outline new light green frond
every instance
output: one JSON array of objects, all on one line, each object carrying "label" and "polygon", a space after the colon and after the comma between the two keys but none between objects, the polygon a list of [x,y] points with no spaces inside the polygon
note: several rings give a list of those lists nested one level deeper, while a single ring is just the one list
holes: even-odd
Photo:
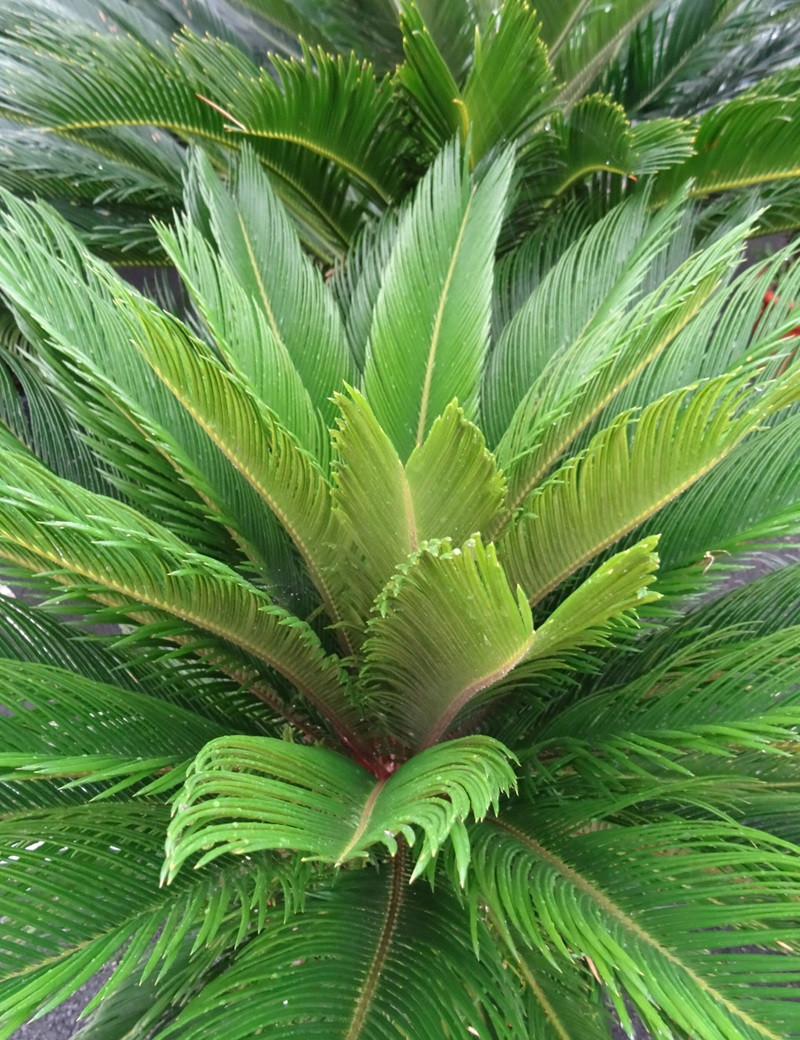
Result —
[{"label": "new light green frond", "polygon": [[659,560],[655,550],[659,538],[652,537],[641,541],[631,548],[615,554],[603,563],[571,593],[537,629],[526,657],[514,673],[510,682],[561,666],[581,648],[608,646],[615,629],[626,624],[635,624],[638,610],[659,598],[659,593],[649,588],[654,581]]},{"label": "new light green frond", "polygon": [[415,448],[406,465],[406,476],[412,500],[418,541],[449,537],[456,544],[463,542],[474,532],[490,530],[502,507],[505,497],[505,481],[491,453],[486,449],[484,437],[479,428],[467,419],[457,402],[452,402],[434,422],[424,442]]},{"label": "new light green frond", "polygon": [[366,662],[362,675],[372,703],[390,720],[392,730],[414,747],[425,748],[442,738],[460,715],[483,691],[502,680],[527,653],[533,642],[532,617],[524,599],[515,595],[491,545],[485,547],[477,536],[458,548],[447,541],[426,543],[388,585],[380,614],[370,622],[363,650]]},{"label": "new light green frond", "polygon": [[471,183],[464,170],[464,161],[457,146],[445,149],[419,186],[413,203],[402,219],[378,299],[370,335],[364,382],[365,395],[378,419],[393,441],[403,462],[417,444],[422,443],[432,423],[456,396],[469,419],[477,413],[480,372],[488,345],[492,287],[492,265],[512,169],[512,156],[507,153],[493,164],[478,183]]},{"label": "new light green frond", "polygon": [[480,820],[516,782],[507,749],[489,737],[476,736],[453,741],[424,751],[403,764],[387,778],[377,779],[356,763],[332,751],[264,738],[226,737],[213,740],[197,756],[182,790],[177,794],[167,840],[163,877],[171,882],[187,859],[201,852],[196,868],[228,853],[249,855],[262,850],[291,849],[309,859],[340,865],[367,857],[369,850],[380,843],[396,856],[399,838],[413,846],[420,831],[423,838],[411,881],[421,874],[449,836],[453,843],[462,885],[470,858],[463,821],[470,815]]},{"label": "new light green frond", "polygon": [[[799,879],[796,858],[779,840],[740,825],[686,820],[570,832],[561,827],[552,797],[538,806],[523,805],[473,829],[475,895],[546,956],[572,961],[576,955],[589,958],[623,1023],[630,1022],[623,998],[623,991],[651,1030],[673,1038],[685,1030],[703,1040],[778,1040],[795,1030],[799,1018],[790,985],[800,976],[800,957],[784,948],[797,942],[796,907]],[[758,957],[741,951],[748,943],[764,952]]]},{"label": "new light green frond", "polygon": [[[498,952],[488,945],[483,959],[475,960],[468,922],[445,885],[437,886],[435,897],[426,884],[409,886],[400,855],[391,868],[378,873],[370,869],[345,871],[325,899],[309,900],[304,914],[287,922],[274,914],[261,936],[252,941],[236,960],[187,1005],[163,1034],[165,1039],[200,1040],[212,1035],[229,1040],[247,1040],[256,1030],[293,1040],[335,1036],[353,1040],[404,1040],[408,1037],[437,1037],[446,1029],[452,1036],[524,1034],[523,1008],[516,986],[509,986],[508,973]],[[478,924],[479,938],[489,942],[484,924]]]},{"label": "new light green frond", "polygon": [[[772,405],[784,403],[780,383],[758,395],[749,392],[750,373],[718,377],[698,387],[674,391],[646,408],[636,419],[629,413],[620,415],[613,424],[596,436],[583,455],[570,460],[528,498],[521,516],[511,524],[500,544],[500,556],[511,579],[519,583],[532,603],[538,602],[587,562],[639,525],[707,473],[768,415]],[[617,489],[613,497],[605,493],[608,485]]]},{"label": "new light green frond", "polygon": [[192,641],[202,632],[208,637],[205,647],[212,657],[239,667],[252,675],[251,656],[281,673],[323,712],[348,714],[348,703],[336,661],[326,656],[317,637],[305,623],[272,605],[267,597],[223,564],[195,553],[167,531],[124,505],[80,489],[48,473],[43,467],[20,456],[7,455],[4,462],[2,502],[0,506],[0,555],[25,568],[48,573],[52,580],[99,598],[124,613],[143,613],[146,620],[172,620],[167,636]]},{"label": "new light green frond", "polygon": [[374,601],[394,571],[417,548],[418,538],[415,506],[404,468],[391,441],[376,419],[366,400],[354,389],[348,396],[336,395],[340,416],[333,438],[336,454],[331,502],[338,519],[342,542],[337,548],[336,575],[339,599],[354,609],[355,616],[349,620],[358,631],[350,631],[349,639],[359,641]]}]

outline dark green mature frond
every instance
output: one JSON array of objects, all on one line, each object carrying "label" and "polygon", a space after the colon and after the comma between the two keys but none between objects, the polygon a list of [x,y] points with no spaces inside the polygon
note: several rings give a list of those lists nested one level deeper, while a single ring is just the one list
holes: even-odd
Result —
[{"label": "dark green mature frond", "polygon": [[3,747],[0,751],[0,771],[8,779],[32,781],[42,777],[65,780],[64,789],[111,780],[112,784],[102,796],[144,780],[151,780],[159,790],[180,785],[193,758],[207,741],[223,734],[220,727],[179,707],[142,694],[90,680],[53,667],[0,659],[0,698],[6,713],[3,725]]},{"label": "dark green mature frond", "polygon": [[201,852],[196,868],[229,852],[245,856],[262,850],[291,849],[304,854],[304,859],[341,865],[367,857],[371,848],[382,843],[394,857],[401,841],[413,847],[421,830],[423,839],[410,880],[423,873],[448,837],[452,842],[462,886],[470,860],[464,822],[469,815],[481,820],[492,807],[497,813],[500,793],[506,793],[516,784],[509,751],[491,737],[467,737],[428,749],[398,767],[392,774],[378,779],[350,759],[322,748],[311,748],[267,738],[226,737],[213,740],[198,754],[181,791],[176,795],[176,811],[168,832],[163,877],[171,882],[189,857]]},{"label": "dark green mature frond", "polygon": [[488,346],[491,303],[491,269],[512,170],[512,157],[510,153],[491,166],[477,183],[470,182],[459,148],[447,147],[418,187],[414,202],[402,218],[375,309],[367,355],[364,382],[365,393],[377,417],[391,437],[403,462],[424,439],[433,421],[455,397],[469,419],[477,413],[481,369]]},{"label": "dark green mature frond", "polygon": [[[589,958],[623,1022],[630,1022],[623,991],[651,1030],[672,1037],[671,1023],[703,1040],[780,1039],[798,1027],[798,1011],[790,988],[800,977],[800,958],[791,949],[798,939],[795,910],[800,876],[790,846],[738,824],[682,820],[594,829],[589,804],[572,812],[575,830],[568,830],[552,797],[531,806],[522,804],[473,830],[475,895],[546,956],[571,963],[576,955]],[[760,952],[741,951],[747,944]]]},{"label": "dark green mature frond", "polygon": [[196,553],[163,528],[120,503],[92,494],[53,476],[40,465],[23,457],[7,455],[4,464],[4,497],[0,518],[0,540],[4,557],[31,571],[44,571],[54,581],[97,598],[124,615],[142,616],[146,622],[170,622],[160,627],[166,637],[192,643],[197,639],[206,652],[223,666],[252,674],[251,656],[284,675],[325,712],[349,714],[350,709],[336,662],[326,654],[309,626],[275,605],[261,592],[224,565]]},{"label": "dark green mature frond", "polygon": [[498,952],[490,946],[485,926],[478,925],[478,937],[487,941],[485,957],[475,960],[468,922],[445,886],[438,886],[434,895],[425,884],[408,885],[402,855],[379,874],[370,869],[345,871],[325,898],[309,900],[304,914],[284,923],[279,913],[270,919],[262,935],[249,944],[236,961],[193,1000],[163,1034],[165,1038],[180,1036],[184,1040],[199,1040],[222,1031],[228,1040],[245,1040],[260,1028],[277,1037],[300,1038],[335,1035],[354,1040],[402,1040],[408,1036],[471,1035],[525,1035],[523,1005]]},{"label": "dark green mature frond", "polygon": [[691,194],[699,196],[781,180],[797,181],[800,176],[793,131],[797,123],[800,106],[796,83],[792,80],[792,91],[788,93],[780,89],[781,80],[773,90],[768,79],[758,89],[711,110],[700,118],[694,142],[695,154],[684,163],[659,175],[658,190],[663,198],[668,198],[681,181],[691,178]]},{"label": "dark green mature frond", "polygon": [[[619,0],[612,4],[596,5],[586,0],[569,0],[556,17],[560,22],[558,34],[550,43],[551,56],[557,76],[564,84],[557,99],[561,106],[569,108],[587,91],[636,25],[658,4],[660,0]],[[544,7],[551,9],[553,4],[547,3]]]},{"label": "dark green mature frond", "polygon": [[[797,692],[792,690],[799,662],[800,628],[790,627],[755,638],[739,627],[730,631],[726,643],[724,630],[683,648],[676,644],[673,653],[625,685],[588,696],[543,721],[536,730],[537,754],[545,754],[553,771],[566,767],[585,774],[586,782],[606,772],[609,785],[630,775],[694,775],[697,755],[714,756],[710,770],[750,748],[764,757],[784,757],[798,739],[796,729],[800,715]],[[757,785],[760,771],[755,770],[750,778]]]},{"label": "dark green mature frond", "polygon": [[[0,819],[0,841],[3,866],[3,945],[0,990],[1,1037],[6,1040],[36,1009],[49,1010],[80,987],[112,957],[122,957],[107,990],[120,984],[146,954],[148,971],[169,971],[187,935],[193,936],[201,973],[226,950],[265,923],[269,898],[283,890],[285,897],[302,896],[302,880],[296,881],[285,864],[261,857],[244,872],[239,862],[218,864],[180,880],[174,890],[158,889],[160,854],[168,815],[165,807],[148,802],[106,803],[102,805],[63,807]],[[102,885],[102,898],[98,898],[98,879]],[[59,899],[51,898],[56,883]]]},{"label": "dark green mature frond", "polygon": [[558,153],[558,168],[551,176],[531,185],[531,192],[535,191],[543,197],[559,195],[597,172],[610,172],[635,180],[639,177],[684,163],[694,152],[695,127],[690,121],[664,118],[632,125],[622,107],[606,95],[593,93],[577,102],[566,117],[556,117],[554,128]]},{"label": "dark green mature frond", "polygon": [[[358,225],[366,198],[388,202],[399,189],[403,168],[394,161],[402,143],[396,132],[385,126],[391,94],[356,57],[335,59],[320,51],[306,51],[302,63],[271,57],[269,70],[261,70],[238,48],[219,40],[185,35],[169,45],[145,43],[123,33],[99,34],[74,26],[66,39],[52,22],[29,23],[7,28],[3,58],[14,69],[15,89],[0,98],[4,114],[44,130],[91,145],[91,135],[105,128],[157,127],[185,141],[200,141],[218,158],[248,139],[274,177],[283,198],[306,231],[311,245],[330,256],[348,245]],[[364,194],[358,201],[350,196],[351,189]]]}]

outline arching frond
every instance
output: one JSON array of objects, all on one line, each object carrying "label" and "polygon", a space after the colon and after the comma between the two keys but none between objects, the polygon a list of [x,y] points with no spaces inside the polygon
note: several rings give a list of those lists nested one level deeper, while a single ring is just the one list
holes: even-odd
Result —
[{"label": "arching frond", "polygon": [[[703,1040],[778,1039],[797,1027],[797,1015],[791,985],[800,973],[800,960],[791,945],[797,942],[795,905],[798,876],[796,858],[777,840],[741,825],[682,820],[631,827],[591,828],[569,832],[558,819],[558,808],[550,802],[539,807],[521,806],[475,828],[475,895],[552,962],[571,964],[576,956],[589,959],[623,1023],[630,1021],[624,998],[628,998],[650,1029],[673,1037],[672,1023]],[[749,944],[758,948],[759,955],[740,950]]]},{"label": "arching frond", "polygon": [[[163,1036],[197,1040],[212,1033],[228,1040],[244,1040],[258,1028],[296,1040],[320,1032],[360,1040],[401,1040],[406,1036],[438,1036],[444,1028],[456,1035],[472,1031],[502,1034],[510,1028],[524,1036],[523,1010],[516,986],[511,987],[501,957],[489,946],[482,961],[475,960],[468,924],[444,886],[437,887],[435,898],[426,885],[408,886],[400,855],[393,866],[379,874],[369,869],[344,872],[326,899],[309,900],[305,912],[287,923],[274,914],[261,936],[252,941],[232,965],[190,1002]],[[412,959],[406,955],[410,945],[418,952]],[[477,933],[483,939],[486,929],[479,924]]]},{"label": "arching frond", "polygon": [[[290,900],[294,886],[301,898],[303,882],[295,881],[284,863],[260,857],[244,872],[238,862],[216,865],[180,880],[175,891],[158,889],[158,871],[167,811],[151,803],[109,803],[30,813],[0,820],[3,870],[4,943],[0,971],[0,1034],[5,1040],[38,1009],[49,1010],[76,990],[114,956],[122,958],[105,992],[122,983],[145,955],[147,971],[169,971],[189,934],[199,954],[198,976],[225,950],[265,923],[269,898],[283,889]],[[98,878],[102,883],[103,898],[98,898]],[[58,899],[51,898],[56,884]]]},{"label": "arching frond", "polygon": [[306,747],[268,738],[226,737],[214,740],[199,753],[176,800],[167,839],[163,878],[172,881],[188,858],[202,851],[197,867],[228,853],[248,855],[261,850],[291,849],[304,854],[304,858],[341,865],[367,857],[369,850],[380,843],[396,856],[399,838],[413,847],[419,830],[423,839],[410,880],[423,872],[449,836],[453,844],[462,885],[470,859],[464,822],[469,815],[481,820],[492,807],[497,811],[501,792],[508,792],[516,782],[508,750],[491,738],[478,736],[451,741],[417,755],[380,780],[349,759],[325,749]]},{"label": "arching frond", "polygon": [[[740,257],[748,224],[736,229],[683,264],[656,289],[625,312],[613,307],[609,315],[606,300],[601,303],[600,324],[591,319],[567,347],[554,353],[519,404],[497,448],[498,459],[509,477],[508,516],[543,478],[565,450],[600,415],[614,416],[620,411],[620,397],[631,407],[637,400],[632,392],[625,393],[632,383],[642,384],[646,372],[670,351],[688,325],[693,333],[685,349],[708,343],[709,329],[704,319],[690,326]],[[508,344],[519,351],[522,340],[516,335]]]},{"label": "arching frond", "polygon": [[222,564],[196,554],[168,532],[127,507],[59,480],[33,461],[8,455],[3,466],[3,501],[0,507],[0,555],[28,569],[47,572],[53,580],[97,597],[125,614],[142,615],[151,622],[171,622],[159,629],[169,638],[199,643],[215,660],[253,674],[247,657],[252,657],[277,670],[324,711],[350,713],[336,660],[326,656],[318,639],[307,625],[271,604],[266,596]]},{"label": "arching frond", "polygon": [[163,228],[160,237],[190,289],[196,305],[210,327],[228,364],[248,381],[256,393],[300,439],[325,462],[328,448],[327,428],[334,415],[329,395],[356,377],[338,310],[320,275],[303,254],[288,217],[250,151],[244,149],[228,193],[199,151],[194,156],[187,185],[187,203],[191,215],[178,223],[174,232]]},{"label": "arching frond", "polygon": [[[756,395],[748,390],[751,374],[719,377],[698,387],[673,392],[646,408],[634,422],[631,414],[624,414],[594,439],[584,455],[571,460],[530,497],[521,516],[508,529],[500,545],[500,556],[511,578],[521,584],[532,603],[538,602],[580,567],[666,505],[713,468],[768,416],[773,406],[784,406],[793,390],[782,391],[779,384]],[[602,491],[609,481],[626,492],[612,503]]]},{"label": "arching frond", "polygon": [[394,731],[415,748],[425,748],[441,739],[459,715],[477,696],[508,674],[527,654],[534,638],[530,611],[521,593],[515,595],[491,545],[485,548],[477,536],[458,548],[447,540],[425,544],[386,587],[380,614],[371,620],[363,649],[366,663],[362,678],[378,710],[386,714]]}]

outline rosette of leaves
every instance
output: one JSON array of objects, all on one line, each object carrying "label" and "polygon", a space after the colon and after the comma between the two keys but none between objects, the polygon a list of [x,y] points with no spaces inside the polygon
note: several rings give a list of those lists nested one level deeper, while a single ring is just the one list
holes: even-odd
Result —
[{"label": "rosette of leaves", "polygon": [[[784,254],[766,271],[735,272],[751,223],[738,224],[692,253],[693,203],[681,195],[654,213],[646,195],[625,202],[570,245],[544,239],[534,259],[527,244],[499,269],[494,259],[514,172],[511,152],[475,168],[456,142],[442,151],[408,203],[327,282],[302,252],[295,229],[253,153],[245,151],[225,183],[197,151],[186,179],[186,210],[155,232],[183,278],[189,302],[180,320],[121,282],[47,205],[3,197],[0,285],[16,322],[3,330],[0,552],[6,580],[29,586],[41,602],[3,597],[0,618],[0,1037],[60,1002],[112,957],[118,964],[80,1035],[89,1038],[377,1038],[478,1036],[600,1039],[635,1012],[660,1037],[784,1038],[800,1029],[798,765],[797,567],[777,567],[769,546],[797,533],[799,368],[788,338],[799,273],[788,274],[763,314],[763,282],[783,272]],[[755,581],[748,563],[760,551],[767,571]]]},{"label": "rosette of leaves", "polygon": [[492,151],[517,141],[517,187],[513,213],[500,244],[503,251],[579,196],[586,200],[585,226],[619,200],[656,179],[661,203],[683,182],[710,205],[708,220],[715,226],[737,205],[765,206],[757,230],[797,229],[797,211],[800,23],[799,0],[538,0],[403,0],[323,0],[139,0],[1,0],[0,5],[0,183],[15,192],[52,201],[96,252],[117,264],[164,263],[167,258],[150,218],[166,219],[179,202],[187,145],[198,145],[220,173],[244,144],[254,151],[292,215],[306,246],[331,265],[351,249],[361,229],[402,200],[448,140],[459,134],[473,166]]}]

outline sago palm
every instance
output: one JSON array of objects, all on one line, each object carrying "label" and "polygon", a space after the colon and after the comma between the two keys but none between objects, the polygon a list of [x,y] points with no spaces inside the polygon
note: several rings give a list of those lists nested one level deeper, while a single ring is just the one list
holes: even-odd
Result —
[{"label": "sago palm", "polygon": [[511,152],[471,170],[468,155],[449,144],[395,221],[353,253],[328,283],[303,254],[292,223],[250,151],[223,183],[199,151],[188,169],[186,212],[156,232],[187,287],[183,322],[127,287],[47,206],[3,197],[0,286],[17,323],[4,329],[0,545],[6,582],[28,585],[44,602],[4,598],[0,634],[1,1036],[65,998],[112,957],[119,963],[82,1040],[137,1038],[514,1038],[598,1040],[636,1013],[656,1036],[705,1040],[775,1040],[800,1033],[800,850],[795,797],[800,784],[797,567],[776,565],[753,581],[752,555],[797,532],[800,367],[788,338],[800,271],[792,267],[763,314],[764,285],[783,274],[788,251],[763,270],[735,273],[751,223],[739,223],[693,254],[694,205],[681,195],[653,214],[646,194],[625,202],[565,250],[551,237],[534,264],[527,244],[495,273],[494,257],[514,173]]},{"label": "sago palm", "polygon": [[456,134],[468,145],[473,165],[495,148],[517,140],[518,201],[500,244],[504,250],[578,195],[588,199],[585,223],[656,178],[658,203],[688,180],[696,198],[714,201],[709,218],[713,224],[743,197],[767,203],[760,230],[800,226],[798,206],[800,7],[798,0],[545,0],[530,5],[524,0],[370,0],[366,3],[298,0],[91,0],[0,0],[0,184],[51,201],[82,233],[93,248],[116,263],[163,262],[165,254],[149,223],[152,216],[165,220],[178,201],[187,144],[196,143],[220,172],[244,142],[253,149],[292,213],[306,245],[330,264],[352,247],[360,228],[403,199],[438,152]]}]

